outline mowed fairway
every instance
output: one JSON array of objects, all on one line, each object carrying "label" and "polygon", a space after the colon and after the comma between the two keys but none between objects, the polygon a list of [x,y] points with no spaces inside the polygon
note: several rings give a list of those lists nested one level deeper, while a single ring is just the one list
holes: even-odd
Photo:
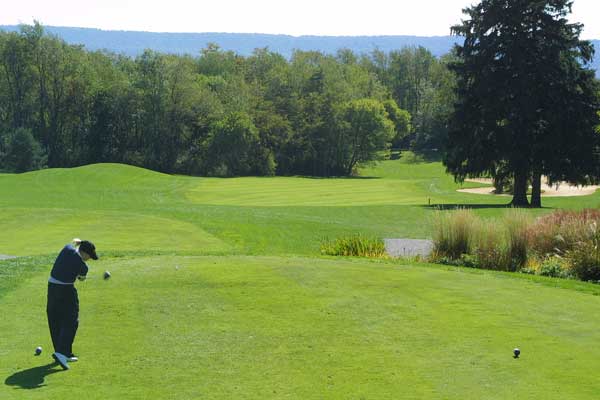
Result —
[{"label": "mowed fairway", "polygon": [[[387,237],[430,237],[431,209],[427,203],[473,205],[482,216],[500,216],[508,199],[460,193],[438,163],[407,164],[391,160],[363,172],[365,179],[258,178],[214,179],[169,176],[133,167],[107,164],[13,175],[0,175],[0,254],[30,256],[0,262],[0,378],[0,399],[48,399],[68,397],[99,399],[597,399],[600,392],[600,286],[578,282],[404,262],[319,257],[318,246],[322,237],[358,232]],[[77,284],[81,303],[81,323],[74,348],[81,360],[65,373],[50,362],[51,345],[45,318],[46,280],[56,252],[75,235],[95,241],[102,260],[88,263],[92,269],[88,281]],[[545,206],[568,208],[598,207],[599,195],[585,197],[546,199]],[[522,349],[521,359],[511,358],[514,346]],[[40,357],[32,355],[38,344],[45,349]],[[101,278],[103,270],[111,270],[111,280]]]}]

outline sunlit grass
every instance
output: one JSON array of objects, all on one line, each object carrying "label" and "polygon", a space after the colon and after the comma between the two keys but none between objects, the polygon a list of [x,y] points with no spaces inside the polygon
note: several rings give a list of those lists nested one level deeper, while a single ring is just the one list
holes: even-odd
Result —
[{"label": "sunlit grass", "polygon": [[[45,399],[71,396],[89,399],[192,398],[230,399],[235,398],[262,399],[351,398],[357,394],[366,398],[395,398],[400,392],[404,398],[451,399],[594,399],[600,385],[594,374],[600,354],[597,344],[600,339],[600,297],[585,292],[552,288],[552,279],[544,278],[544,284],[499,273],[473,273],[463,270],[355,260],[323,260],[294,257],[145,257],[107,258],[93,264],[89,280],[78,284],[81,303],[80,328],[74,348],[81,360],[67,372],[45,373],[38,369],[52,362],[44,312],[46,271],[37,270],[0,299],[0,329],[3,333],[0,399]],[[519,360],[512,359],[512,348],[521,347],[522,355]],[[46,351],[39,357],[33,357],[33,349],[40,344]],[[113,278],[104,282],[101,272],[109,268]]]},{"label": "sunlit grass", "polygon": [[[129,166],[110,164],[40,171],[20,175],[0,174],[0,255],[42,255],[0,262],[0,349],[1,399],[84,397],[88,399],[180,398],[185,399],[374,398],[483,399],[594,399],[600,388],[591,371],[597,369],[599,286],[566,280],[428,265],[414,266],[406,261],[321,258],[321,238],[343,238],[357,233],[373,238],[431,238],[434,210],[445,213],[457,207],[470,208],[473,214],[492,221],[502,215],[507,198],[457,193],[459,187],[438,163],[408,163],[394,159],[362,170],[363,179],[314,179],[303,177],[212,179],[165,175]],[[57,251],[75,235],[95,241],[102,260],[91,263],[90,280],[80,284],[81,324],[75,347],[82,360],[66,373],[52,373],[45,310],[46,279]],[[599,194],[584,197],[543,200],[547,209],[522,211],[531,216],[547,213],[554,207],[574,209],[600,206]],[[517,345],[524,351],[521,359],[514,361],[510,350]],[[32,356],[36,345],[44,346],[43,357]],[[103,270],[112,271],[110,281],[101,280]]]}]

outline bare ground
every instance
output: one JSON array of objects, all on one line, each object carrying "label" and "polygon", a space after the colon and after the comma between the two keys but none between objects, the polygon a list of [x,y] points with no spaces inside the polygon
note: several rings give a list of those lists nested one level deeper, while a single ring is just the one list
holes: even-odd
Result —
[{"label": "bare ground", "polygon": [[[562,183],[557,185],[551,186],[542,183],[542,197],[555,197],[584,196],[593,194],[600,186],[596,185],[584,186],[574,186],[566,183]],[[482,188],[461,189],[457,190],[460,192],[479,194],[496,195],[493,191],[494,187],[480,187]],[[492,184],[492,179],[482,178],[477,179],[467,179],[466,181],[479,183]],[[511,196],[507,194],[502,194],[498,196]]]}]

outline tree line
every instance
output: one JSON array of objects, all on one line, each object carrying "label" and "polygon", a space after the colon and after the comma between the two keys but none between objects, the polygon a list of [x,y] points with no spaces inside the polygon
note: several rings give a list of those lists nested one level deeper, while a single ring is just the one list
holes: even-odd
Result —
[{"label": "tree line", "polygon": [[332,55],[309,51],[297,51],[288,59],[267,49],[257,49],[247,58],[210,44],[196,56],[163,54],[148,50],[134,58],[105,51],[88,51],[82,46],[71,45],[48,33],[37,23],[31,26],[22,26],[19,32],[0,32],[0,170],[18,172],[47,167],[67,167],[100,162],[120,162],[144,167],[163,172],[211,176],[286,175],[339,176],[352,174],[360,163],[378,160],[386,148],[411,146],[418,150],[442,147],[447,133],[447,121],[454,102],[455,77],[447,67],[452,56],[437,58],[424,48],[407,48],[387,53],[377,50],[367,54],[356,54],[345,48]]}]

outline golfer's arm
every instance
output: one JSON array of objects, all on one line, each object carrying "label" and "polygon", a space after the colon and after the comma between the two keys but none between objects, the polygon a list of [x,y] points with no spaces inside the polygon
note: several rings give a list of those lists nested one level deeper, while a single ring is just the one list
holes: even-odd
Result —
[{"label": "golfer's arm", "polygon": [[77,278],[78,280],[83,281],[86,279],[89,268],[85,262],[83,262],[83,264],[81,267],[80,273]]}]

